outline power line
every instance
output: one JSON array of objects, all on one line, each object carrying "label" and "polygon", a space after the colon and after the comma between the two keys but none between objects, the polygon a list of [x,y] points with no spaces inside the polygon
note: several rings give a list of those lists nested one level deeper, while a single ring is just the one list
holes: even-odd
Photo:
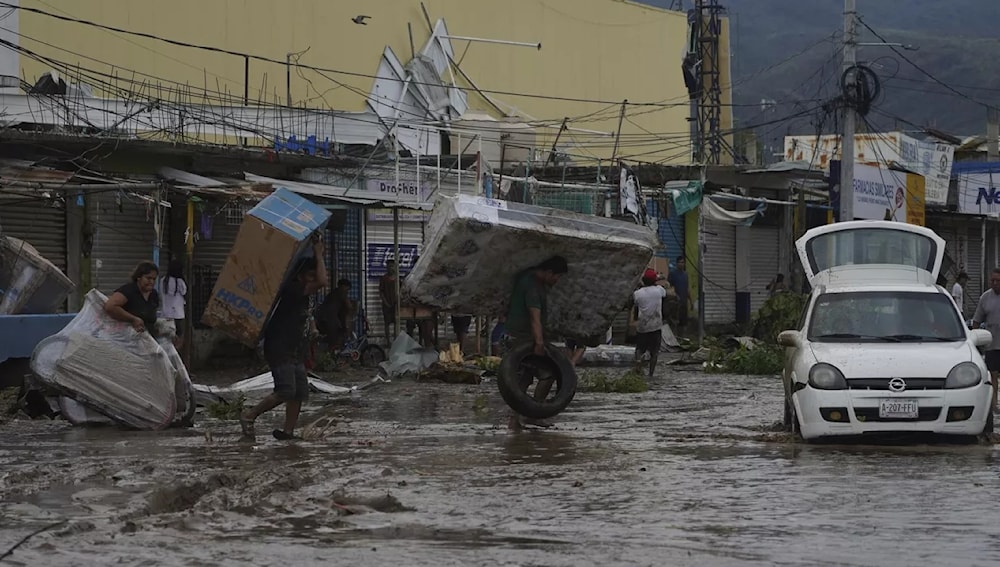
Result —
[{"label": "power line", "polygon": [[[950,85],[942,81],[925,69],[914,62],[898,49],[891,44],[887,46],[901,58],[933,81],[957,95],[972,102],[989,109],[996,109],[996,107],[978,100],[956,89]],[[857,20],[877,38],[884,43],[889,44],[889,42],[875,30],[865,22],[862,18],[858,17]]]}]

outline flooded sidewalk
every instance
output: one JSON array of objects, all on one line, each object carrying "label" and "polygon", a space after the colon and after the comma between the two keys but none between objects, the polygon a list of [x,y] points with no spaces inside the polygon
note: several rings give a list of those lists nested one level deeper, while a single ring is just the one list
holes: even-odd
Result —
[{"label": "flooded sidewalk", "polygon": [[[240,443],[238,424],[202,418],[193,429],[140,433],[111,428],[79,429],[62,422],[10,421],[0,427],[0,554],[36,529],[64,522],[30,539],[3,561],[11,565],[314,565],[335,563],[347,565],[835,565],[994,564],[1000,560],[994,508],[1000,487],[994,445],[976,443],[891,446],[804,445],[780,430],[782,383],[776,378],[725,376],[663,370],[644,394],[580,394],[551,430],[506,431],[508,412],[492,382],[474,386],[398,381],[322,407],[323,399],[314,395],[301,424],[329,416],[337,422],[318,438],[290,445],[259,434],[256,444]],[[260,433],[281,419],[281,410],[261,417]]]}]

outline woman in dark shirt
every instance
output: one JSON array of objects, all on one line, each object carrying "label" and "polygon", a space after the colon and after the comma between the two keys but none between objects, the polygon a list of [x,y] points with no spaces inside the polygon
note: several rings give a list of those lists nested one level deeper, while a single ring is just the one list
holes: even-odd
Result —
[{"label": "woman in dark shirt", "polygon": [[158,267],[151,262],[140,262],[131,275],[131,282],[120,287],[109,297],[105,304],[105,312],[115,320],[130,323],[137,332],[149,331],[152,335],[157,317],[157,312],[160,306],[160,297],[155,288],[158,275]]}]

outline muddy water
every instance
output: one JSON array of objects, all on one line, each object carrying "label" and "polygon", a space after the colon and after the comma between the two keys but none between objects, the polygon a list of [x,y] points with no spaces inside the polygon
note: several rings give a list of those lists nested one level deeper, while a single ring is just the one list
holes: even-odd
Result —
[{"label": "muddy water", "polygon": [[1000,562],[996,512],[1000,483],[993,445],[815,446],[796,443],[773,426],[780,417],[780,382],[773,378],[707,376],[696,371],[663,374],[648,393],[637,395],[581,394],[552,430],[508,434],[505,411],[493,384],[463,386],[399,383],[380,386],[360,399],[319,407],[315,398],[305,421],[331,415],[340,421],[318,438],[289,446],[264,436],[270,415],[261,419],[257,444],[240,444],[236,424],[204,420],[193,430],[146,433],[73,429],[61,423],[15,422],[0,426],[0,553],[36,528],[60,521],[66,522],[31,539],[6,560],[9,564],[56,565],[576,565],[986,565]]}]

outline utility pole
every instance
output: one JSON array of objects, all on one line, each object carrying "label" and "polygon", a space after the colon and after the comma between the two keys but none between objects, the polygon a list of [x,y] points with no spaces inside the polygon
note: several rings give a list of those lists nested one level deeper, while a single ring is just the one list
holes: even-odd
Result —
[{"label": "utility pole", "polygon": [[[839,203],[839,221],[854,221],[854,169],[855,151],[854,146],[856,110],[848,104],[845,108],[842,123],[840,192]],[[845,0],[844,21],[843,71],[845,72],[856,64],[856,0]],[[849,90],[852,85],[846,85]]]}]

